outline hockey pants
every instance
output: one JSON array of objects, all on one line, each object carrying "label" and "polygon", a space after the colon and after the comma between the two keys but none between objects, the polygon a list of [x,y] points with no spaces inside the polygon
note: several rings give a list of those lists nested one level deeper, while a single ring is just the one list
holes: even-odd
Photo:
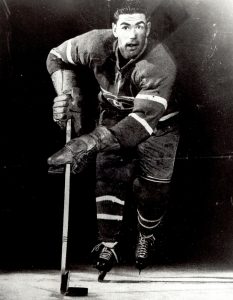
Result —
[{"label": "hockey pants", "polygon": [[145,141],[138,145],[137,148],[129,151],[102,152],[97,155],[96,168],[96,190],[97,222],[98,226],[99,240],[103,242],[117,242],[122,229],[125,204],[128,199],[132,199],[136,202],[139,231],[147,235],[155,232],[157,227],[160,223],[166,211],[169,197],[170,184],[173,172],[175,159],[179,138],[179,131],[176,122],[169,122],[166,124],[159,124],[157,132]]}]

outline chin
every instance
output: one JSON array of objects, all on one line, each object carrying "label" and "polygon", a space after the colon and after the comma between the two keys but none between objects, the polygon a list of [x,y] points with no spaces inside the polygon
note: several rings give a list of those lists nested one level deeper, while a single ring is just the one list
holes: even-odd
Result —
[{"label": "chin", "polygon": [[131,58],[129,59],[133,58],[138,57],[136,56],[140,53],[138,52],[130,54],[129,54],[128,58]]},{"label": "chin", "polygon": [[125,58],[128,59],[129,59],[133,58],[137,56],[139,52],[138,51],[136,52],[129,52],[125,54]]}]

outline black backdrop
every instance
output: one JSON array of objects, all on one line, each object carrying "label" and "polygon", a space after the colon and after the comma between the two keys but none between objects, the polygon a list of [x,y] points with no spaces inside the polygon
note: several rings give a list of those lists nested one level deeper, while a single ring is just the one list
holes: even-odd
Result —
[{"label": "black backdrop", "polygon": [[[1,113],[0,123],[1,139],[1,158],[0,162],[1,190],[0,218],[1,250],[0,260],[2,268],[27,268],[46,267],[59,268],[60,261],[64,180],[62,176],[52,176],[47,174],[46,158],[60,148],[64,142],[64,135],[52,121],[52,100],[55,95],[45,64],[49,50],[64,40],[91,29],[108,27],[111,20],[111,13],[117,5],[118,1],[92,0],[59,0],[55,1],[43,0],[0,0],[0,59]],[[233,207],[232,191],[233,113],[233,8],[230,0],[205,1],[182,0],[157,1],[145,0],[152,13],[153,30],[152,34],[164,42],[176,58],[179,69],[176,92],[183,108],[183,134],[175,169],[173,187],[173,195],[158,257],[160,263],[218,263],[222,266],[231,266],[233,259],[232,221]],[[71,197],[70,257],[71,263],[89,262],[89,254],[95,234],[95,207],[93,195],[94,176],[91,169],[89,173],[71,179],[78,192],[73,189]],[[131,262],[132,247],[128,245],[128,253],[125,257],[125,262]],[[128,230],[134,232],[133,225]]]}]

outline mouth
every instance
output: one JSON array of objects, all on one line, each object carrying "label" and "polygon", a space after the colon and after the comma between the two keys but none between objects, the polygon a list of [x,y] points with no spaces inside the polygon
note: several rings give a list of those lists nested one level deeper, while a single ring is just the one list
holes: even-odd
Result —
[{"label": "mouth", "polygon": [[139,44],[137,43],[127,43],[126,48],[130,51],[134,51],[138,48]]}]

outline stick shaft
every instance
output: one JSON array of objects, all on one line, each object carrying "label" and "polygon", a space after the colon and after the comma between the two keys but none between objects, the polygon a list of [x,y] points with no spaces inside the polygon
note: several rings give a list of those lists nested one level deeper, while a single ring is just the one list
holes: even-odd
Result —
[{"label": "stick shaft", "polygon": [[[65,274],[66,268],[67,258],[67,254],[68,234],[69,216],[69,212],[70,192],[70,164],[66,164],[65,173],[65,180],[64,197],[64,201],[63,220],[63,227],[62,244],[62,248],[61,267],[61,272]],[[70,141],[71,137],[71,121],[70,118],[67,122],[66,133],[66,143]]]}]

